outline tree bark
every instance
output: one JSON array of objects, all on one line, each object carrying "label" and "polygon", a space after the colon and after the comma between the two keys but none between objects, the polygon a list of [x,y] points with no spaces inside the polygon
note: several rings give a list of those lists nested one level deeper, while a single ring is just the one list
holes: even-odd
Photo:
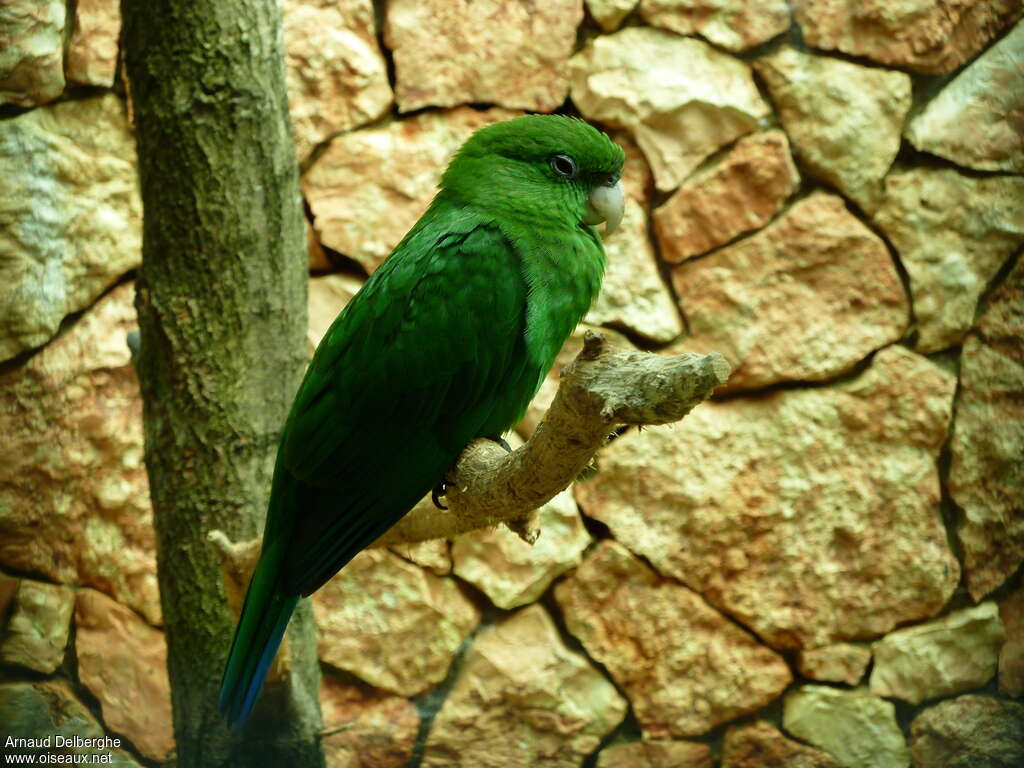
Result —
[{"label": "tree bark", "polygon": [[228,603],[217,554],[206,534],[217,528],[237,540],[257,537],[262,526],[278,437],[304,366],[307,276],[304,226],[286,94],[280,12],[277,0],[199,0],[122,0],[126,70],[136,125],[144,213],[143,264],[136,284],[141,346],[136,363],[143,392],[146,459],[155,516],[160,591],[165,621],[179,767],[324,765],[319,745],[318,669],[310,608],[302,604],[288,632],[292,665],[281,681],[269,687],[243,732],[229,732],[216,708],[217,692],[235,621]]}]

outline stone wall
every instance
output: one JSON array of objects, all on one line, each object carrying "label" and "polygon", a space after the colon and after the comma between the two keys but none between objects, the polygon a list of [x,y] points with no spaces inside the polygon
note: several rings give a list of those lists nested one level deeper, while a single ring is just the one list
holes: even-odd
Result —
[{"label": "stone wall", "polygon": [[[380,0],[284,0],[285,37],[298,160],[310,219],[310,345],[425,208],[448,156],[474,129],[525,111],[577,113],[610,131],[628,153],[626,219],[607,243],[610,263],[604,292],[586,320],[622,343],[666,351],[720,351],[736,368],[728,386],[679,425],[623,434],[602,453],[596,473],[540,511],[542,538],[532,548],[504,529],[360,556],[314,598],[325,678],[322,692],[330,766],[701,768],[1017,766],[1024,764],[1024,411],[1024,129],[1024,9],[1020,0],[800,0]],[[0,736],[117,736],[120,765],[169,765],[174,752],[137,384],[126,339],[134,327],[132,275],[140,260],[140,212],[131,124],[118,59],[118,0],[8,0],[0,6],[0,695]],[[533,428],[556,385],[546,382],[521,429]]]}]

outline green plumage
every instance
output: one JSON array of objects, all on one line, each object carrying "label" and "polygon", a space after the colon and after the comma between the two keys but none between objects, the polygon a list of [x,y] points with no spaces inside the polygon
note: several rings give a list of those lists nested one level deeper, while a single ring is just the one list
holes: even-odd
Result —
[{"label": "green plumage", "polygon": [[427,212],[339,315],[319,346],[294,401],[281,437],[260,560],[251,582],[223,678],[219,704],[232,724],[240,724],[250,712],[299,595],[310,595],[360,551],[388,529],[441,480],[468,442],[478,436],[497,438],[517,423],[560,349],[599,291],[605,260],[600,238],[584,220],[591,190],[618,181],[623,151],[584,122],[559,116],[530,116],[482,128],[467,142],[452,161]]}]

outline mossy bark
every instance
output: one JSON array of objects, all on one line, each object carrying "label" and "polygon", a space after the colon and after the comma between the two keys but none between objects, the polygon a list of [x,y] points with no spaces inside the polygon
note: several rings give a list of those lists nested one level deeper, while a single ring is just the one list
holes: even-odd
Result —
[{"label": "mossy bark", "polygon": [[127,80],[137,134],[144,214],[143,263],[136,286],[141,345],[137,362],[144,400],[146,458],[157,529],[159,578],[168,644],[178,766],[188,768],[227,766],[320,766],[318,688],[319,678],[309,605],[301,606],[288,633],[292,666],[281,682],[268,686],[260,705],[241,734],[228,731],[216,707],[218,688],[235,621],[226,598],[219,560],[206,534],[216,528],[237,540],[255,537],[262,526],[278,436],[305,363],[306,259],[304,226],[286,94],[280,12],[277,0],[200,0],[122,0]]}]

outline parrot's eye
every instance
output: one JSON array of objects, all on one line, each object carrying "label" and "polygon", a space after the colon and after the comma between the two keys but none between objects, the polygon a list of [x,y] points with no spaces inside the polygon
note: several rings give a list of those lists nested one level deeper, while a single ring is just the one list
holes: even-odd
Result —
[{"label": "parrot's eye", "polygon": [[549,163],[552,170],[558,175],[567,178],[572,179],[576,177],[578,170],[576,162],[570,156],[562,154],[558,154],[551,157]]}]

